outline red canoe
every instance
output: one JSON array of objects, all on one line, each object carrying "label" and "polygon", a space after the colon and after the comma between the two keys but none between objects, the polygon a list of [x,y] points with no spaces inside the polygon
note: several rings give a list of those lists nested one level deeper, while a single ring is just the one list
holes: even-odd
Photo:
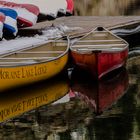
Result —
[{"label": "red canoe", "polygon": [[87,104],[95,111],[95,113],[99,114],[103,112],[109,108],[121,98],[126,92],[128,88],[129,84],[128,74],[126,70],[127,69],[122,69],[122,70],[115,74],[111,76],[106,79],[103,79],[98,82],[93,80],[90,75],[86,74],[83,77],[83,73],[77,72],[73,75],[72,76],[71,93],[72,91],[74,95],[75,93],[75,97],[74,96],[71,98],[80,98],[82,100]]},{"label": "red canoe", "polygon": [[104,28],[103,27],[99,27],[97,28],[76,41],[70,46],[71,56],[73,60],[74,64],[75,64],[81,68],[84,69],[88,70],[96,79],[99,79],[108,73],[121,67],[125,65],[128,55],[128,43],[122,39],[115,35],[110,32]]},{"label": "red canoe", "polygon": [[32,25],[36,24],[39,13],[39,8],[37,6],[30,4],[18,4],[13,2],[5,1],[0,1],[0,7],[8,7],[15,10],[17,12],[18,16],[18,23],[20,27],[25,27],[34,26]]},{"label": "red canoe", "polygon": [[67,12],[66,10],[67,14],[68,15],[72,15],[74,10],[74,4],[73,0],[66,0],[67,2]]},{"label": "red canoe", "polygon": [[3,33],[3,26],[5,19],[5,15],[4,14],[0,12],[0,39],[2,39]]}]

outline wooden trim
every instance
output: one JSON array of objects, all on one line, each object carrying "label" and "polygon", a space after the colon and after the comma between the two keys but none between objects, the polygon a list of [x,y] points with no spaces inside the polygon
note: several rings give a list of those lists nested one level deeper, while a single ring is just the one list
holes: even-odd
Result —
[{"label": "wooden trim", "polygon": [[30,58],[0,58],[0,60],[37,60],[48,59],[52,59],[53,58],[53,59],[57,57],[28,57]]},{"label": "wooden trim", "polygon": [[74,45],[70,47],[75,48],[81,47],[80,48],[82,47],[85,48],[83,47],[88,48],[100,47],[104,48],[103,47],[111,48],[112,47],[117,47],[126,46],[126,44],[107,44],[93,45],[88,45],[84,44],[86,45]]},{"label": "wooden trim", "polygon": [[35,51],[31,52],[33,51],[26,51],[24,52],[18,52],[14,54],[51,54],[64,53],[66,51],[37,51],[39,52]]},{"label": "wooden trim", "polygon": [[76,51],[106,51],[110,52],[114,51],[114,52],[118,51],[122,51],[124,49],[122,48],[78,48],[80,49],[76,49]]},{"label": "wooden trim", "polygon": [[115,40],[79,40],[75,43],[81,42],[84,43],[85,42],[89,42],[89,43],[93,42],[97,43],[98,42],[122,42],[122,41],[117,39]]}]

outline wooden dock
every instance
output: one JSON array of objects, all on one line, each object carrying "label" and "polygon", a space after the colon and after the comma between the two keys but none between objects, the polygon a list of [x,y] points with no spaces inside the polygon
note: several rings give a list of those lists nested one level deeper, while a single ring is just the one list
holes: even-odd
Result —
[{"label": "wooden dock", "polygon": [[[31,37],[23,38],[18,37],[14,40],[15,39],[10,39],[7,41],[3,40],[1,41],[0,50],[0,54],[2,55],[11,52],[11,50],[13,51],[17,51],[21,49],[25,49],[25,48],[36,44],[45,43],[47,42],[46,36],[35,36],[34,38],[34,35],[38,34],[42,34],[42,29],[47,28],[51,28],[49,27],[53,25],[55,26],[64,25],[70,27],[78,27],[77,30],[70,32],[63,32],[66,33],[62,35],[66,35],[69,34],[71,35],[76,34],[76,38],[77,37],[77,33],[81,33],[80,34],[88,31],[98,26],[103,26],[109,29],[109,30],[119,28],[125,28],[132,29],[138,27],[140,24],[140,16],[117,16],[113,17],[89,16],[72,16],[68,17],[64,17],[58,18],[56,20],[40,22],[35,25],[31,27],[25,28],[19,30],[19,36],[31,36]],[[134,43],[135,40],[131,38],[130,41],[131,39]],[[139,37],[137,40],[138,40],[139,43]],[[80,30],[79,28],[80,26]]]},{"label": "wooden dock", "polygon": [[[131,29],[131,33],[129,34],[132,34],[135,32],[140,32],[140,31],[136,31],[137,28],[140,24],[140,16],[70,16],[68,17],[64,17],[58,18],[54,20],[50,21],[47,20],[42,22],[39,22],[35,25],[31,27],[20,29],[18,34],[21,36],[31,36],[35,34],[41,34],[43,29],[48,28],[53,25],[54,26],[64,25],[69,27],[73,28],[77,27],[81,29],[80,30],[76,29],[78,30],[73,31],[70,33],[65,33],[70,35],[88,32],[92,29],[93,29],[98,26],[102,26],[108,28],[109,30],[118,29],[126,29],[130,31]],[[125,35],[128,36],[128,34]],[[132,31],[134,30],[134,32]]]},{"label": "wooden dock", "polygon": [[40,30],[48,27],[52,25],[56,26],[62,24],[63,26],[63,24],[69,27],[79,27],[84,29],[85,30],[89,30],[98,26],[103,26],[109,29],[109,30],[113,29],[124,28],[122,29],[126,28],[131,29],[135,28],[140,25],[140,16],[72,16],[68,17],[64,17],[58,18],[54,20],[50,21],[46,21],[37,23],[35,26],[22,29],[23,30]]}]

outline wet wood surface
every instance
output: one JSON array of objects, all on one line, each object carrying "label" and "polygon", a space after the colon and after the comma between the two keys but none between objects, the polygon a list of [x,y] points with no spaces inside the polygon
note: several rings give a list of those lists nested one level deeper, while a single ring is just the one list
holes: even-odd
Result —
[{"label": "wet wood surface", "polygon": [[132,28],[140,24],[140,16],[72,16],[68,17],[64,17],[58,18],[54,20],[50,21],[45,21],[37,23],[35,26],[26,28],[27,29],[37,30],[46,28],[52,25],[56,26],[57,25],[63,24],[69,27],[80,27],[85,29],[89,29],[94,28],[98,26],[103,26],[109,29],[119,28],[123,27],[124,28]]}]

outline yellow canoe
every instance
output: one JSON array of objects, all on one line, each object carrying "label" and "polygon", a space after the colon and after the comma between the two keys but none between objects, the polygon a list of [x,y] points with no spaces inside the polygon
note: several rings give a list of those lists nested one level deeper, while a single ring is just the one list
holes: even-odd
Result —
[{"label": "yellow canoe", "polygon": [[50,78],[62,71],[65,66],[67,63],[68,59],[68,55],[69,45],[68,41],[58,40],[54,40],[56,41],[49,41],[48,43],[40,45],[28,47],[28,49],[21,50],[16,52],[12,52],[9,54],[1,55],[0,58],[0,91],[14,87],[35,82],[38,81]]},{"label": "yellow canoe", "polygon": [[18,116],[26,112],[34,109],[43,105],[49,104],[61,98],[67,94],[69,90],[68,80],[60,78],[56,76],[57,77],[55,77],[51,79],[39,82],[40,83],[30,84],[33,86],[28,85],[23,87],[18,88],[3,92],[0,95],[0,123],[4,122],[5,121]]}]

